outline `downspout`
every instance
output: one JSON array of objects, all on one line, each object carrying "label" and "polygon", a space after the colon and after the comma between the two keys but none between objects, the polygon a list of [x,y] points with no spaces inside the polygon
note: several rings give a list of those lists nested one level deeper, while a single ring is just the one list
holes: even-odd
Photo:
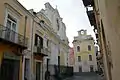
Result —
[{"label": "downspout", "polygon": [[[23,41],[23,45],[25,45],[26,39],[25,41],[26,36],[26,32],[27,20],[27,16],[25,16],[25,20],[24,29],[24,36]],[[25,64],[24,54],[23,56],[22,54],[22,80],[24,80],[24,74],[25,76],[24,71],[25,73],[24,68],[26,67],[23,67]]]},{"label": "downspout", "polygon": [[32,28],[31,41],[31,69],[32,75],[31,73],[32,79],[30,80],[34,80],[33,77],[34,71],[33,73],[34,69],[33,71],[34,60],[33,49],[33,36],[34,24],[34,17],[33,19],[32,24]]},{"label": "downspout", "polygon": [[[34,22],[37,22],[33,19],[36,18],[36,17],[40,20],[37,16],[36,16],[33,17],[32,27],[32,31],[31,42],[31,63],[32,69],[31,67],[32,71],[31,69],[32,73],[32,79],[30,80],[34,80],[36,78],[33,76],[34,72],[33,74],[34,69],[33,71],[34,64],[34,60],[33,49],[33,43],[34,39],[33,38],[34,34],[33,30],[34,32]],[[43,71],[43,66],[44,68],[43,64],[44,63],[41,64],[42,68],[42,80],[44,79],[44,77],[43,74],[44,76]]]},{"label": "downspout", "polygon": [[60,57],[61,59],[60,54],[60,41],[59,44],[59,50],[58,55],[59,53],[58,57],[59,61],[58,59],[58,72],[60,75]]},{"label": "downspout", "polygon": [[[24,39],[23,37],[24,41],[23,39],[23,45],[25,45],[26,39],[25,41],[26,35],[26,30],[27,20],[27,16],[25,16],[25,20],[24,31]],[[24,55],[22,55],[22,63],[24,59]]]},{"label": "downspout", "polygon": [[25,16],[25,20],[24,31],[24,46],[25,44],[26,40],[25,42],[26,34],[26,30],[27,20],[27,16]]}]

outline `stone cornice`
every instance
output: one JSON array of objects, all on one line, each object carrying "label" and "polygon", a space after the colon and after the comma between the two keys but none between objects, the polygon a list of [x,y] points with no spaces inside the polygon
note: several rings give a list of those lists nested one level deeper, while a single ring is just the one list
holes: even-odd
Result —
[{"label": "stone cornice", "polygon": [[22,4],[17,0],[13,0],[17,5],[23,9],[26,13],[32,17],[34,17]]}]

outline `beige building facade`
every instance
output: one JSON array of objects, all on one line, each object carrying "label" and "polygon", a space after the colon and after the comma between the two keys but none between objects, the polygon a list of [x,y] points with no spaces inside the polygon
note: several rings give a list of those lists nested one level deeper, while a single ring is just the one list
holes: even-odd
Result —
[{"label": "beige building facade", "polygon": [[103,60],[104,66],[104,71],[106,79],[107,80],[119,80],[120,78],[120,71],[119,69],[120,65],[119,61],[120,61],[119,57],[120,53],[119,55],[120,48],[119,50],[120,45],[119,41],[120,41],[119,35],[120,33],[119,28],[120,24],[119,20],[120,22],[120,13],[119,15],[120,9],[120,1],[118,0],[91,0],[91,2],[86,1],[88,0],[83,0],[84,5],[87,7],[88,7],[88,5],[92,7],[93,7],[92,13],[89,12],[91,11],[86,11],[89,13],[88,16],[90,20],[91,25],[94,26],[94,30],[96,34],[98,34],[97,38],[98,38],[97,42],[100,47],[101,56]]},{"label": "beige building facade", "polygon": [[[22,80],[24,68],[23,66],[24,62],[24,58],[27,54],[28,55],[27,60],[28,58],[28,63],[29,69],[28,71],[32,70],[31,69],[31,51],[31,33],[30,34],[32,27],[32,21],[33,16],[29,13],[29,11],[24,8],[17,0],[1,0],[0,3],[0,10],[1,8],[0,17],[0,69],[0,79],[3,80],[10,80],[8,79],[15,80]],[[29,78],[31,74],[29,71],[30,74],[27,75]]]}]

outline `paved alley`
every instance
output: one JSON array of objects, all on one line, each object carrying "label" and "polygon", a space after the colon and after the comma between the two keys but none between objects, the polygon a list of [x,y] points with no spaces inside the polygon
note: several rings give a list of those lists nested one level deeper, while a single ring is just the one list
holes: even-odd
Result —
[{"label": "paved alley", "polygon": [[104,80],[102,79],[101,78],[101,77],[93,73],[92,74],[90,73],[83,73],[79,74],[75,74],[73,77],[65,79],[66,80]]}]

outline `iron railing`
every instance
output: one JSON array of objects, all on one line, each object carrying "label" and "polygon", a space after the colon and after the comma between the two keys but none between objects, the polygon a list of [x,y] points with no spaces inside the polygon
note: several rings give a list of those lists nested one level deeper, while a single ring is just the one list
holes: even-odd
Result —
[{"label": "iron railing", "polygon": [[6,41],[17,44],[24,47],[27,47],[28,43],[28,38],[27,38],[13,30],[12,30],[9,28],[2,25],[0,25],[0,38]]},{"label": "iron railing", "polygon": [[44,53],[43,50],[43,48],[39,46],[34,46],[34,50],[32,50],[36,53]]},{"label": "iron railing", "polygon": [[73,67],[66,66],[54,65],[48,65],[48,71],[50,72],[50,76],[53,78],[55,79],[53,80],[62,80],[69,77],[73,76]]},{"label": "iron railing", "polygon": [[45,48],[44,46],[43,50],[44,54],[48,56],[49,56],[51,52],[50,48]]},{"label": "iron railing", "polygon": [[44,54],[43,55],[49,56],[51,52],[50,48],[47,48],[38,46],[34,46],[34,51],[33,49],[34,53]]}]

